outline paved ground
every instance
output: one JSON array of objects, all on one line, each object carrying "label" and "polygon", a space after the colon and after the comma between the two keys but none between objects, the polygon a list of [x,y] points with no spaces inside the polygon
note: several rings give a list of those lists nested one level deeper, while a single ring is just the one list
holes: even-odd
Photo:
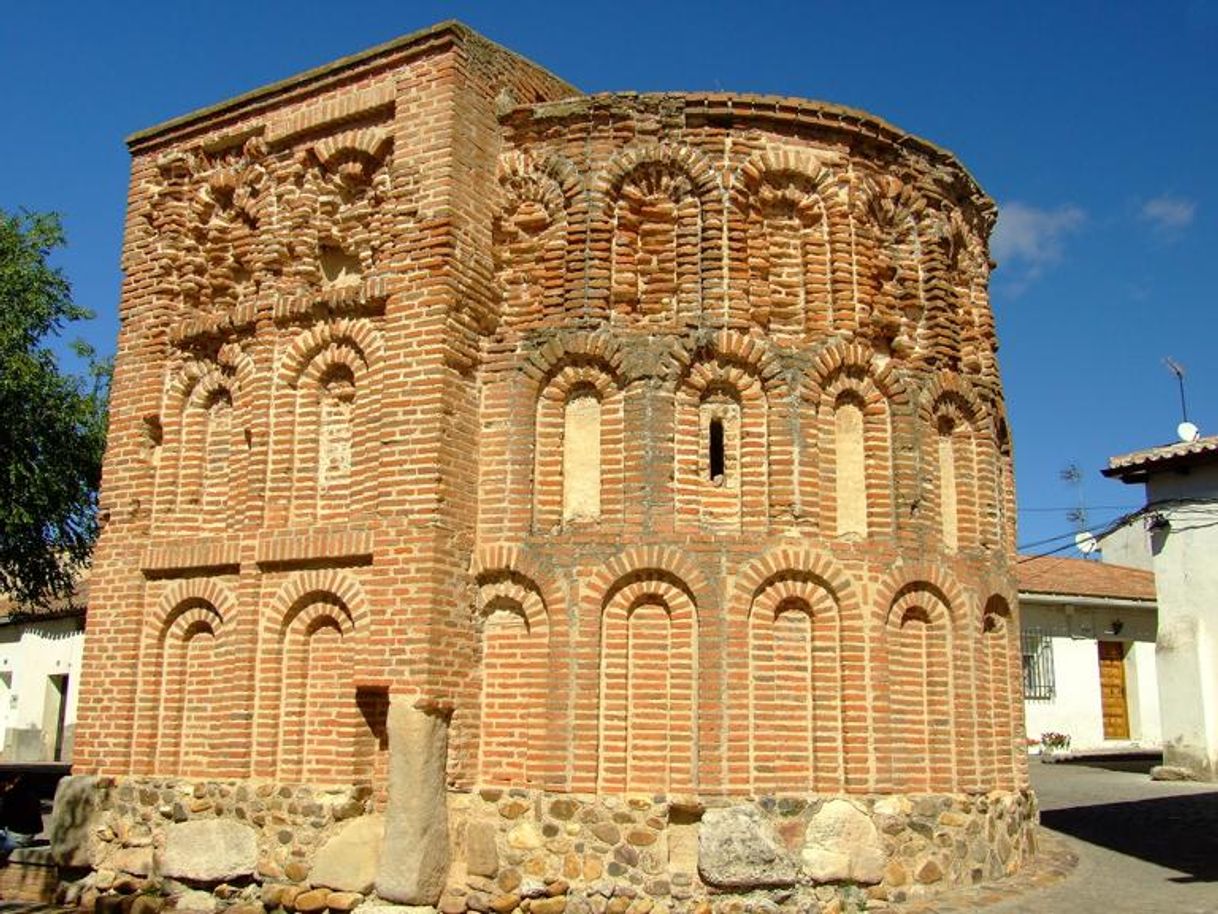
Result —
[{"label": "paved ground", "polygon": [[1032,781],[1040,799],[1043,826],[1050,831],[1048,844],[1074,852],[1079,864],[1063,878],[1048,873],[1051,884],[1044,888],[1014,884],[1015,897],[982,906],[996,894],[976,889],[945,904],[926,907],[927,912],[983,909],[984,914],[1145,914],[1164,911],[1173,914],[1218,914],[1218,786],[1150,781],[1147,774],[1150,763],[1061,764],[1047,765],[1031,760]]},{"label": "paved ground", "polygon": [[[1047,765],[1031,760],[1032,783],[1040,798],[1043,824],[1049,831],[1044,842],[1045,856],[1031,871],[994,886],[982,886],[903,909],[920,914],[943,914],[981,910],[987,914],[1218,914],[1218,785],[1153,782],[1146,775],[1150,763],[1126,763]],[[50,914],[64,909],[0,901],[0,914]]]}]

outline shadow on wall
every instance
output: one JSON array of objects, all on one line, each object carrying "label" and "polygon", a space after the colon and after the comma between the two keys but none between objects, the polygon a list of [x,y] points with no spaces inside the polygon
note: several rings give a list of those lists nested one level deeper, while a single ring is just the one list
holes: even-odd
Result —
[{"label": "shadow on wall", "polygon": [[1163,764],[1163,757],[1161,752],[1121,755],[1115,755],[1066,761],[1061,764],[1082,766],[1112,771],[1149,775],[1152,768]]},{"label": "shadow on wall", "polygon": [[37,763],[70,762],[73,752],[75,723],[64,727],[57,747],[54,742],[53,736],[40,727],[8,727],[4,734],[4,744],[0,749],[0,764],[7,762],[16,763]]},{"label": "shadow on wall", "polygon": [[1114,851],[1184,873],[1171,881],[1185,883],[1218,881],[1218,791],[1121,803],[1084,806],[1041,811],[1041,823],[1047,828]]}]

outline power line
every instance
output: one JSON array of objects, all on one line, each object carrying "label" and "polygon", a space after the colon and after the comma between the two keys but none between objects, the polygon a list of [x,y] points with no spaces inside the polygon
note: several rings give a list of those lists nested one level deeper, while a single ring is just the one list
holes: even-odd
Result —
[{"label": "power line", "polygon": [[[1196,523],[1195,515],[1200,514],[1206,517],[1213,517],[1218,524],[1218,496],[1211,497],[1162,499],[1148,503],[1143,506],[1116,518],[1105,525],[1094,537],[1097,543],[1141,517],[1157,513],[1162,510],[1174,509],[1194,516],[1189,518],[1190,526],[1177,528],[1180,531],[1198,529],[1202,526]],[[1017,550],[1030,549],[1039,546],[1046,545],[1069,538],[1069,542],[1043,553],[1021,557],[1017,560],[1017,564],[1037,558],[1047,557],[1072,548],[1077,531],[1070,531],[1039,540],[1018,545]]]},{"label": "power line", "polygon": [[[1021,512],[1047,512],[1066,511],[1073,510],[1075,506],[1055,506],[1051,507],[1019,507],[1017,510]],[[1125,504],[1121,505],[1098,505],[1089,507],[1092,510],[1116,510],[1127,511],[1136,508],[1137,504]]]}]

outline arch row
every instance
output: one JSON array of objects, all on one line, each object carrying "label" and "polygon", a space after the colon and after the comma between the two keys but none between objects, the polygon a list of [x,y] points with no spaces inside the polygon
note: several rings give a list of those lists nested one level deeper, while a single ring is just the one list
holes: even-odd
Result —
[{"label": "arch row", "polygon": [[[220,769],[232,776],[271,776],[287,780],[350,781],[374,762],[376,740],[357,705],[359,643],[368,633],[368,603],[356,576],[343,569],[297,571],[278,584],[264,583],[258,610],[243,606],[233,584],[217,578],[190,578],[173,581],[156,596],[145,619],[136,700],[132,759],[135,770],[167,775],[212,776]],[[222,728],[230,742],[217,744],[212,736]],[[232,753],[233,741],[245,741],[247,752]]]},{"label": "arch row", "polygon": [[[481,546],[470,561],[472,637],[478,642],[464,715],[478,747],[462,776],[478,782],[626,792],[661,785],[672,792],[720,786],[759,792],[882,790],[912,784],[933,790],[1015,783],[1018,761],[1018,644],[1009,592],[1001,589],[976,596],[940,567],[904,563],[871,586],[826,553],[799,544],[778,544],[749,560],[727,579],[711,578],[690,552],[663,545],[632,546],[594,567],[560,572],[541,554],[506,545]],[[213,755],[207,740],[193,737],[241,715],[240,683],[255,676],[254,714],[246,733],[254,772],[287,780],[343,780],[369,771],[378,750],[356,703],[358,658],[371,629],[368,601],[357,573],[334,569],[298,571],[265,581],[255,625],[226,581],[209,578],[176,580],[151,596],[135,728],[154,735],[134,749],[148,771],[191,774],[238,763]],[[912,608],[927,610],[920,624],[898,624]]]},{"label": "arch row", "polygon": [[[588,317],[645,327],[701,323],[704,311],[731,323],[744,322],[789,342],[805,343],[835,332],[857,332],[898,355],[926,363],[958,366],[985,379],[995,376],[984,288],[985,258],[948,258],[935,253],[948,237],[950,252],[984,250],[981,223],[956,213],[948,197],[926,196],[916,183],[855,166],[839,154],[770,142],[738,164],[719,163],[694,146],[662,142],[637,144],[617,152],[586,177],[562,154],[513,150],[500,158],[503,214],[515,213],[523,199],[534,199],[545,209],[547,225],[560,229],[552,240],[540,241],[547,230],[535,216],[503,237],[498,257],[509,265],[513,281],[533,284],[532,298],[547,298],[547,317],[562,321],[562,303]],[[578,261],[588,250],[609,258],[610,291],[577,289],[586,270]],[[526,319],[505,318],[517,330],[536,326],[538,311],[528,309]],[[733,256],[722,257],[725,243]]]},{"label": "arch row", "polygon": [[[904,781],[927,791],[1012,785],[1017,781],[1017,660],[1013,643],[974,619],[977,601],[948,572],[906,563],[875,585],[864,586],[826,553],[793,544],[780,544],[750,560],[721,585],[701,573],[700,563],[684,552],[663,546],[636,546],[569,577],[505,546],[486,548],[474,565],[476,609],[500,597],[522,604],[547,591],[560,600],[557,573],[579,592],[574,627],[560,632],[552,623],[568,613],[548,611],[548,641],[531,624],[484,632],[483,659],[496,649],[491,639],[507,638],[513,652],[507,676],[483,676],[478,686],[480,761],[467,775],[472,783],[541,784],[566,791],[695,790],[712,785],[755,792],[900,790]],[[546,684],[509,706],[494,692]],[[493,763],[496,758],[536,759],[532,774]],[[523,723],[550,713],[558,726],[531,733]],[[923,606],[927,616],[903,627],[891,621]],[[984,604],[1000,616],[1007,597],[990,594]],[[907,754],[918,753],[924,771],[908,764]],[[927,760],[932,749],[949,760],[943,765]]]},{"label": "arch row", "polygon": [[[785,397],[793,375],[801,377],[797,386],[804,400],[816,404],[825,390],[843,382],[843,378],[866,378],[894,409],[908,410],[914,397],[904,371],[896,360],[880,356],[866,341],[836,339],[816,350],[809,366],[802,373],[786,366],[771,342],[763,337],[724,329],[708,341],[677,340],[661,357],[661,377],[680,384],[698,366],[714,361],[738,365],[744,370],[757,376],[775,401]],[[615,334],[598,331],[594,333],[573,333],[564,338],[548,340],[544,346],[529,353],[518,369],[537,384],[561,369],[566,363],[583,361],[599,364],[616,377],[624,370],[622,343]],[[929,384],[917,397],[919,418],[929,425],[934,406],[947,399],[958,398],[987,430],[995,428],[989,418],[994,409],[988,398],[982,399],[968,380],[954,373],[937,372],[929,374]]]},{"label": "arch row", "polygon": [[[262,510],[269,525],[341,519],[375,498],[382,338],[371,320],[342,318],[313,325],[288,341],[267,394],[261,393],[257,367],[249,353],[237,342],[224,343],[213,358],[194,357],[167,369],[159,438],[152,470],[154,523],[192,532],[222,531],[241,524],[255,510]],[[250,474],[256,446],[268,442],[270,463],[288,469],[272,475],[262,504],[254,504]],[[270,424],[287,424],[291,434],[265,435],[267,422],[253,398],[269,395]]]},{"label": "arch row", "polygon": [[[592,509],[583,517],[610,525],[629,520],[639,503],[625,497],[618,480],[644,476],[639,449],[620,450],[633,439],[630,427],[650,416],[641,434],[659,437],[655,444],[672,449],[675,481],[669,492],[681,530],[764,530],[793,523],[816,526],[831,535],[886,536],[895,531],[902,504],[929,504],[922,521],[933,529],[942,510],[935,436],[940,416],[960,417],[973,431],[957,461],[958,504],[968,507],[963,547],[990,548],[1004,536],[1006,511],[1002,467],[1008,456],[992,453],[993,402],[979,395],[967,380],[951,373],[931,374],[925,384],[863,340],[837,340],[820,348],[802,364],[783,356],[770,341],[747,333],[726,330],[707,338],[691,337],[654,348],[650,357],[627,361],[618,334],[598,330],[551,340],[496,376],[496,397],[515,399],[514,415],[531,414],[534,428],[506,430],[486,452],[492,460],[495,446],[526,448],[533,472],[531,498],[517,509],[508,498],[492,501],[487,513],[529,511],[535,530],[552,531],[564,525],[563,490],[572,468],[565,466],[570,452],[599,455],[599,464],[588,469],[591,487],[599,486],[603,511]],[[581,390],[595,392],[601,411],[587,445],[565,451],[564,409]],[[654,431],[656,410],[673,412],[669,433]],[[711,455],[713,423],[722,425],[722,459]],[[910,440],[920,451],[911,458],[897,448]],[[524,390],[509,389],[520,374],[528,380]]]}]

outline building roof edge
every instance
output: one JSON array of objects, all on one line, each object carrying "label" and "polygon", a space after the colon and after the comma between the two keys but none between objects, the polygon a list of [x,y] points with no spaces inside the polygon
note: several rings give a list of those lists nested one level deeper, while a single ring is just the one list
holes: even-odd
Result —
[{"label": "building roof edge", "polygon": [[158,123],[128,135],[124,141],[131,152],[144,143],[177,129],[215,116],[237,111],[269,97],[291,91],[337,73],[428,41],[446,36],[460,40],[475,39],[528,64],[578,93],[578,89],[546,68],[483,35],[457,19],[447,19],[429,26],[304,71]]},{"label": "building roof edge", "polygon": [[623,90],[583,94],[577,97],[518,105],[501,115],[501,122],[523,117],[533,120],[559,120],[587,116],[598,108],[621,103],[678,100],[684,105],[686,113],[747,119],[772,119],[792,123],[828,126],[884,142],[897,149],[912,149],[931,160],[958,170],[993,220],[996,216],[996,204],[969,169],[955,152],[864,109],[824,100],[760,93],[719,91],[671,91],[639,92]]},{"label": "building roof edge", "polygon": [[1100,471],[1107,478],[1117,478],[1126,483],[1144,482],[1151,473],[1218,461],[1218,435],[1212,435],[1194,440],[1156,446],[1111,457],[1108,466]]}]

